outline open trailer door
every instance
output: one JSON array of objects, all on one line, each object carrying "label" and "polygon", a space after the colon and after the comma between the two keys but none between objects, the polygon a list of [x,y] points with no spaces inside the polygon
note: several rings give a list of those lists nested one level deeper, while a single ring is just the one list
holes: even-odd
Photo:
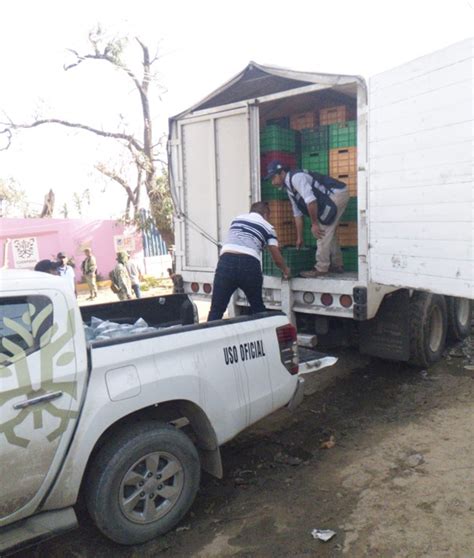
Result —
[{"label": "open trailer door", "polygon": [[436,293],[474,299],[474,187],[473,172],[474,142],[473,110],[474,88],[473,39],[469,39],[374,77],[369,84],[369,269],[372,282],[392,286],[427,290]]},{"label": "open trailer door", "polygon": [[178,121],[176,149],[179,158],[177,189],[180,207],[183,217],[180,230],[182,271],[215,271],[219,252],[217,242],[224,242],[231,220],[238,214],[248,212],[252,198],[252,185],[258,175],[258,169],[252,168],[250,153],[254,145],[254,137],[258,137],[258,131],[251,135],[259,120],[253,115],[259,109],[246,105],[225,111],[186,117]]}]

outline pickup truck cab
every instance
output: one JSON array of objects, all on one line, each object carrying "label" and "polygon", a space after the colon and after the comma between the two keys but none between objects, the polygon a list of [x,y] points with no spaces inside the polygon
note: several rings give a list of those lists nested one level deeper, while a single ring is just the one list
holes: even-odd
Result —
[{"label": "pickup truck cab", "polygon": [[[201,468],[220,478],[223,474],[219,446],[264,416],[284,406],[294,407],[302,400],[303,374],[333,364],[336,359],[318,356],[305,364],[299,363],[295,329],[281,311],[198,325],[194,306],[186,295],[170,295],[80,308],[63,278],[30,271],[0,271],[0,460],[2,481],[0,487],[0,552],[29,540],[75,526],[77,522],[73,507],[82,492],[91,516],[104,535],[121,544],[138,544],[166,532],[180,521],[192,504],[199,487]],[[138,331],[90,338],[89,327],[100,319],[131,325],[141,318],[150,326]]]}]

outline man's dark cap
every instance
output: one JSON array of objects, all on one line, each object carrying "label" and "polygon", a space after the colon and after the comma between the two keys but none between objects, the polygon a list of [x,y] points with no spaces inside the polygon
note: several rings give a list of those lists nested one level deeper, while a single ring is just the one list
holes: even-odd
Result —
[{"label": "man's dark cap", "polygon": [[268,164],[267,169],[267,174],[264,178],[264,180],[267,180],[271,178],[282,170],[284,169],[284,165],[278,160],[273,160]]}]

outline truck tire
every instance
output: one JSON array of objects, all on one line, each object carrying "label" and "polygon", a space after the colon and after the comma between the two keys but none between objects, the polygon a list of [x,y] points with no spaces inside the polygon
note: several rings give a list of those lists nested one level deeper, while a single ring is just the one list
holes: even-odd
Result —
[{"label": "truck tire", "polygon": [[90,515],[103,534],[119,544],[130,545],[143,543],[170,530],[182,519],[194,501],[200,482],[200,463],[197,451],[193,443],[184,433],[169,425],[154,420],[131,425],[114,435],[112,439],[101,448],[90,468],[86,486],[86,503]]},{"label": "truck tire", "polygon": [[428,367],[441,359],[445,346],[447,331],[447,309],[445,297],[425,292],[415,292],[410,300],[410,358],[409,363],[415,366]]},{"label": "truck tire", "polygon": [[447,302],[448,320],[448,338],[457,341],[464,339],[469,335],[471,328],[471,312],[472,308],[470,300],[465,298],[451,297],[446,297]]}]

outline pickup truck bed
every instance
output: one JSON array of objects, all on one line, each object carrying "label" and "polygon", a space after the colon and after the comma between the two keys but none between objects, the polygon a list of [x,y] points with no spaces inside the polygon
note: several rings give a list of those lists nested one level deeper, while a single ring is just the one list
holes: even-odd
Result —
[{"label": "pickup truck bed", "polygon": [[132,324],[139,318],[143,318],[151,327],[167,327],[177,325],[189,325],[194,323],[195,319],[194,306],[187,295],[183,294],[176,294],[157,297],[136,299],[109,303],[86,306],[80,308],[81,315],[85,324],[89,325],[92,317],[113,321],[117,323],[127,323]]}]

